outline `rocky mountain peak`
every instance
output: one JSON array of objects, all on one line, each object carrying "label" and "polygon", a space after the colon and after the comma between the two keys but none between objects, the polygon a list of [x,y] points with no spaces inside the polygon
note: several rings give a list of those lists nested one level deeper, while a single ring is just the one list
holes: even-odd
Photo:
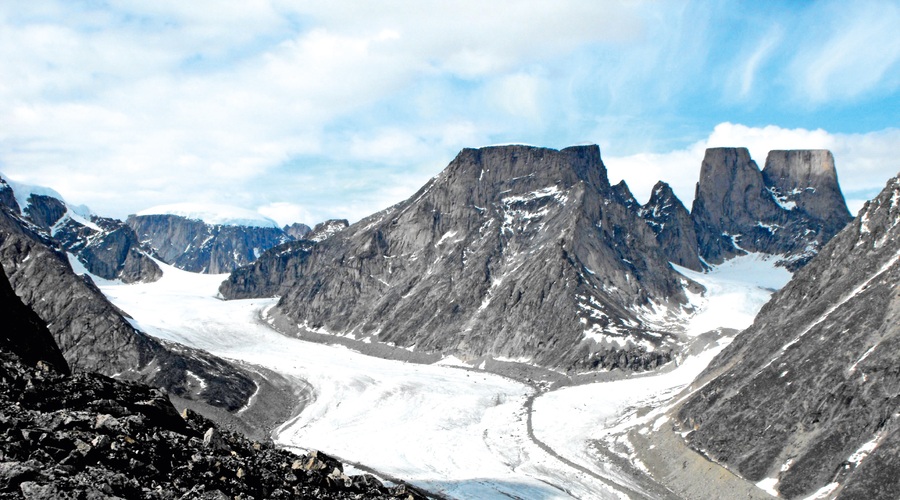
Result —
[{"label": "rocky mountain peak", "polygon": [[703,270],[704,266],[700,259],[697,240],[697,234],[690,214],[669,185],[660,180],[653,188],[650,199],[639,211],[640,215],[654,231],[661,248],[669,261],[680,266],[699,271]]},{"label": "rocky mountain peak", "polygon": [[612,186],[612,192],[619,203],[631,209],[638,210],[640,209],[640,204],[636,199],[630,190],[624,179],[618,183]]},{"label": "rocky mountain peak", "polygon": [[[312,246],[291,246],[268,253],[257,262],[234,273],[219,290],[228,299],[275,292],[282,297],[271,319],[292,329],[299,324],[318,332],[326,332],[433,353],[452,354],[469,361],[488,356],[520,360],[543,366],[578,370],[625,365],[638,370],[669,360],[672,339],[646,318],[685,306],[684,279],[669,267],[650,228],[639,217],[637,211],[624,205],[609,184],[598,146],[581,146],[560,150],[523,146],[498,146],[461,151],[448,167],[407,200],[354,224],[333,237]],[[274,284],[268,277],[273,269],[290,279]]]},{"label": "rocky mountain peak", "polygon": [[[519,145],[502,146],[492,146],[478,149],[464,148],[441,174],[420,190],[421,194],[436,186],[449,186],[456,199],[461,194],[466,202],[481,206],[495,201],[497,193],[514,194],[529,192],[550,186],[570,187],[582,181],[600,190],[607,191],[609,187],[606,170],[602,163],[598,146],[576,146],[557,151],[553,149]],[[466,196],[464,189],[470,191]]]},{"label": "rocky mountain peak", "polygon": [[832,155],[826,151],[776,151],[771,154],[766,173],[759,170],[746,148],[711,148],[706,151],[691,213],[697,234],[701,257],[710,263],[717,264],[728,258],[748,252],[759,252],[784,256],[783,265],[793,270],[803,265],[835,234],[849,221],[850,217],[838,185]]},{"label": "rocky mountain peak", "polygon": [[829,150],[774,150],[769,152],[762,172],[765,184],[769,187],[776,200],[781,206],[789,209],[798,208],[819,219],[825,220],[834,218],[845,222],[852,218],[847,207],[839,185],[833,155]]}]

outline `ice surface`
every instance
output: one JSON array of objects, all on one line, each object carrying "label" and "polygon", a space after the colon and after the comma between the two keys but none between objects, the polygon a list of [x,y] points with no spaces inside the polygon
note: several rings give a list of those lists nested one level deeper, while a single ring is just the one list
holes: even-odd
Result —
[{"label": "ice surface", "polygon": [[[698,355],[686,357],[675,370],[648,373],[621,380],[570,387],[538,395],[533,387],[495,375],[458,367],[465,364],[451,357],[432,365],[413,364],[364,356],[346,348],[305,342],[273,332],[262,316],[278,299],[220,300],[216,290],[226,276],[188,273],[158,262],[165,275],[156,283],[125,285],[115,282],[101,282],[101,288],[117,306],[132,315],[139,328],[155,336],[206,350],[222,357],[247,361],[308,382],[316,395],[299,415],[280,426],[273,435],[277,443],[290,448],[318,449],[453,498],[627,498],[621,487],[638,488],[634,480],[611,462],[600,459],[589,443],[632,426],[658,427],[666,424],[663,414],[674,395],[691,381],[727,343],[722,341]],[[700,312],[690,320],[688,331],[695,334],[720,326],[745,327],[771,293],[788,279],[788,272],[774,268],[775,259],[748,256],[727,263],[707,273],[680,272],[708,287],[705,297],[695,297]],[[657,408],[639,418],[633,415],[633,408],[644,404]],[[533,404],[532,429],[536,442],[529,433],[529,409]]]},{"label": "ice surface", "polygon": [[107,282],[101,288],[115,304],[133,316],[139,328],[155,336],[200,348],[222,357],[243,360],[307,381],[314,389],[315,401],[309,401],[301,414],[275,430],[274,441],[285,446],[321,450],[456,498],[572,498],[557,485],[579,492],[582,498],[622,498],[613,488],[562,463],[528,439],[524,404],[534,389],[504,377],[447,366],[410,364],[365,356],[348,349],[300,341],[276,333],[260,320],[260,313],[274,305],[277,299],[224,301],[217,298],[217,287],[226,276],[188,273],[158,262],[165,275],[156,283],[125,285]]},{"label": "ice surface", "polygon": [[246,226],[251,227],[267,227],[279,228],[278,224],[273,220],[254,211],[238,207],[219,204],[187,203],[177,203],[157,206],[140,211],[137,215],[174,215],[193,220],[200,220],[212,225]]},{"label": "ice surface", "polygon": [[780,257],[763,254],[753,253],[731,259],[715,267],[707,273],[698,272],[672,264],[673,268],[686,277],[704,286],[707,290],[705,296],[691,295],[693,305],[702,311],[689,320],[685,328],[688,335],[698,335],[719,327],[742,329],[750,326],[760,308],[767,302],[774,291],[784,286],[791,279],[791,273],[782,267],[774,266]]}]

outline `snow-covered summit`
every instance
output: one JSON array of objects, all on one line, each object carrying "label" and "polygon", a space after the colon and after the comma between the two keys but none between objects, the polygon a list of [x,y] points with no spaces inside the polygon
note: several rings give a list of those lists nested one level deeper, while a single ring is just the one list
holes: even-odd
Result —
[{"label": "snow-covered summit", "polygon": [[191,203],[177,203],[156,206],[143,210],[135,215],[141,216],[152,215],[174,215],[193,220],[200,220],[211,225],[217,225],[279,228],[278,224],[273,220],[254,211],[234,206],[219,204]]}]

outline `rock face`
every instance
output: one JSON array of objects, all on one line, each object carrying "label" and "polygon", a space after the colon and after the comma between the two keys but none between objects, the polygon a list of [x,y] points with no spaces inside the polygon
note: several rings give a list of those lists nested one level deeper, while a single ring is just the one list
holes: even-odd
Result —
[{"label": "rock face", "polygon": [[[653,311],[678,310],[686,304],[685,280],[670,268],[652,232],[633,210],[620,202],[618,193],[609,185],[597,146],[557,150],[520,146],[464,149],[449,166],[408,200],[365,219],[317,244],[284,250],[234,273],[219,291],[230,298],[277,293],[283,295],[273,315],[322,331],[353,335],[415,349],[451,353],[465,359],[491,356],[568,369],[588,369],[613,360],[622,349],[641,359],[641,352],[667,351],[669,337],[647,318]],[[292,280],[275,284],[265,276],[289,269]]]},{"label": "rock face", "polygon": [[851,218],[838,184],[832,156],[828,151],[773,151],[767,161],[767,174],[762,173],[745,148],[711,148],[706,151],[691,213],[698,239],[701,258],[715,265],[729,258],[748,252],[758,252],[785,256],[783,263],[790,270],[798,269],[817,253],[818,249],[843,227]]},{"label": "rock face", "polygon": [[340,462],[315,451],[301,457],[223,430],[189,409],[180,416],[162,392],[139,384],[120,382],[101,375],[82,373],[71,376],[45,325],[14,294],[0,272],[0,307],[6,325],[0,339],[0,422],[4,423],[0,439],[0,498],[50,499],[103,498],[337,498],[425,498],[417,491],[402,484],[388,488],[371,475],[347,476]]},{"label": "rock face", "polygon": [[320,242],[349,227],[349,222],[345,219],[329,219],[316,225],[311,232],[305,235],[304,239],[317,242]]},{"label": "rock face", "polygon": [[667,183],[660,181],[654,187],[648,203],[641,207],[639,213],[656,234],[657,240],[669,261],[678,265],[697,271],[701,271],[705,268],[699,257],[697,234],[690,214]]},{"label": "rock face", "polygon": [[69,374],[69,368],[60,350],[43,321],[16,296],[4,272],[0,272],[0,315],[3,319],[4,324],[0,339],[0,351],[5,351],[14,354],[25,364],[32,367],[42,363],[50,367],[58,373],[63,374]]},{"label": "rock face", "polygon": [[53,239],[61,249],[72,254],[90,273],[105,279],[119,279],[126,283],[157,281],[163,273],[141,246],[134,232],[118,220],[103,218],[88,214],[78,214],[59,197],[33,192],[23,192],[18,196],[25,201],[20,206],[12,188],[0,178],[0,202],[11,211],[34,225],[34,229]]},{"label": "rock face", "polygon": [[313,230],[307,224],[297,223],[293,223],[293,224],[284,226],[282,229],[284,233],[292,239],[296,240],[302,239]]},{"label": "rock face", "polygon": [[[233,412],[242,407],[257,388],[251,377],[239,369],[208,354],[162,343],[137,331],[105,297],[89,278],[78,276],[73,272],[65,255],[55,247],[55,242],[32,225],[5,210],[0,210],[0,261],[16,294],[45,322],[73,371],[90,371],[143,381],[189,399],[195,399]],[[209,383],[205,389],[200,390],[190,378],[189,371]]]},{"label": "rock face", "polygon": [[[900,389],[900,372],[897,368],[897,353],[900,348],[900,297],[897,286],[900,281],[900,179],[894,177],[880,195],[865,205],[859,216],[824,247],[761,311],[752,326],[740,334],[694,384],[698,386],[708,380],[680,409],[679,419],[690,432],[689,444],[752,481],[777,477],[777,489],[784,498],[803,498],[835,482],[837,498],[895,498],[900,485]],[[802,190],[794,202],[813,213],[822,213],[802,200]],[[792,194],[790,184],[781,188]]]},{"label": "rock face", "polygon": [[264,251],[290,240],[289,236],[280,228],[216,224],[208,224],[201,220],[196,220],[177,215],[163,214],[152,215],[130,215],[125,223],[136,232],[140,241],[152,248],[154,254],[167,263],[186,271],[215,274],[231,272],[238,267],[254,262]]}]

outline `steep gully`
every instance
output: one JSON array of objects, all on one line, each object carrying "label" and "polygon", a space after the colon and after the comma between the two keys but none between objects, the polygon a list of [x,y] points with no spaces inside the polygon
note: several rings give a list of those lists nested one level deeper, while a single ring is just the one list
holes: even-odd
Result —
[{"label": "steep gully", "polygon": [[[616,382],[596,383],[550,392],[488,373],[451,366],[413,364],[374,358],[340,347],[305,342],[279,334],[261,317],[274,303],[273,299],[222,301],[214,298],[220,277],[190,274],[164,265],[165,275],[158,283],[123,286],[109,281],[100,286],[116,305],[131,314],[141,328],[153,335],[273,370],[289,378],[309,381],[314,394],[301,412],[274,432],[275,441],[284,446],[314,448],[376,467],[385,477],[398,477],[445,496],[456,498],[518,497],[525,498],[667,498],[673,496],[642,471],[624,470],[627,456],[604,457],[592,452],[590,442],[602,437],[605,423],[628,417],[639,400],[615,400],[623,392],[612,389],[622,382],[640,385],[642,394],[672,392],[671,383],[661,388],[648,387],[664,376],[643,376]],[[777,283],[738,283],[726,280],[707,284],[711,290],[718,286],[720,292],[706,299],[705,310],[717,309],[715,301],[740,296],[753,298],[746,314],[759,307]],[[603,418],[590,430],[567,435],[563,430],[586,428],[577,419],[590,414]],[[698,327],[716,319],[702,314],[693,319]],[[574,399],[558,398],[574,390],[588,391]],[[763,269],[769,263],[749,260],[748,265]],[[729,266],[722,266],[721,274],[728,278]],[[164,319],[158,316],[160,309],[168,311]],[[742,274],[732,269],[731,277]],[[584,413],[585,402],[592,410]],[[682,368],[691,359],[681,360]],[[731,320],[748,321],[740,316]]]}]

